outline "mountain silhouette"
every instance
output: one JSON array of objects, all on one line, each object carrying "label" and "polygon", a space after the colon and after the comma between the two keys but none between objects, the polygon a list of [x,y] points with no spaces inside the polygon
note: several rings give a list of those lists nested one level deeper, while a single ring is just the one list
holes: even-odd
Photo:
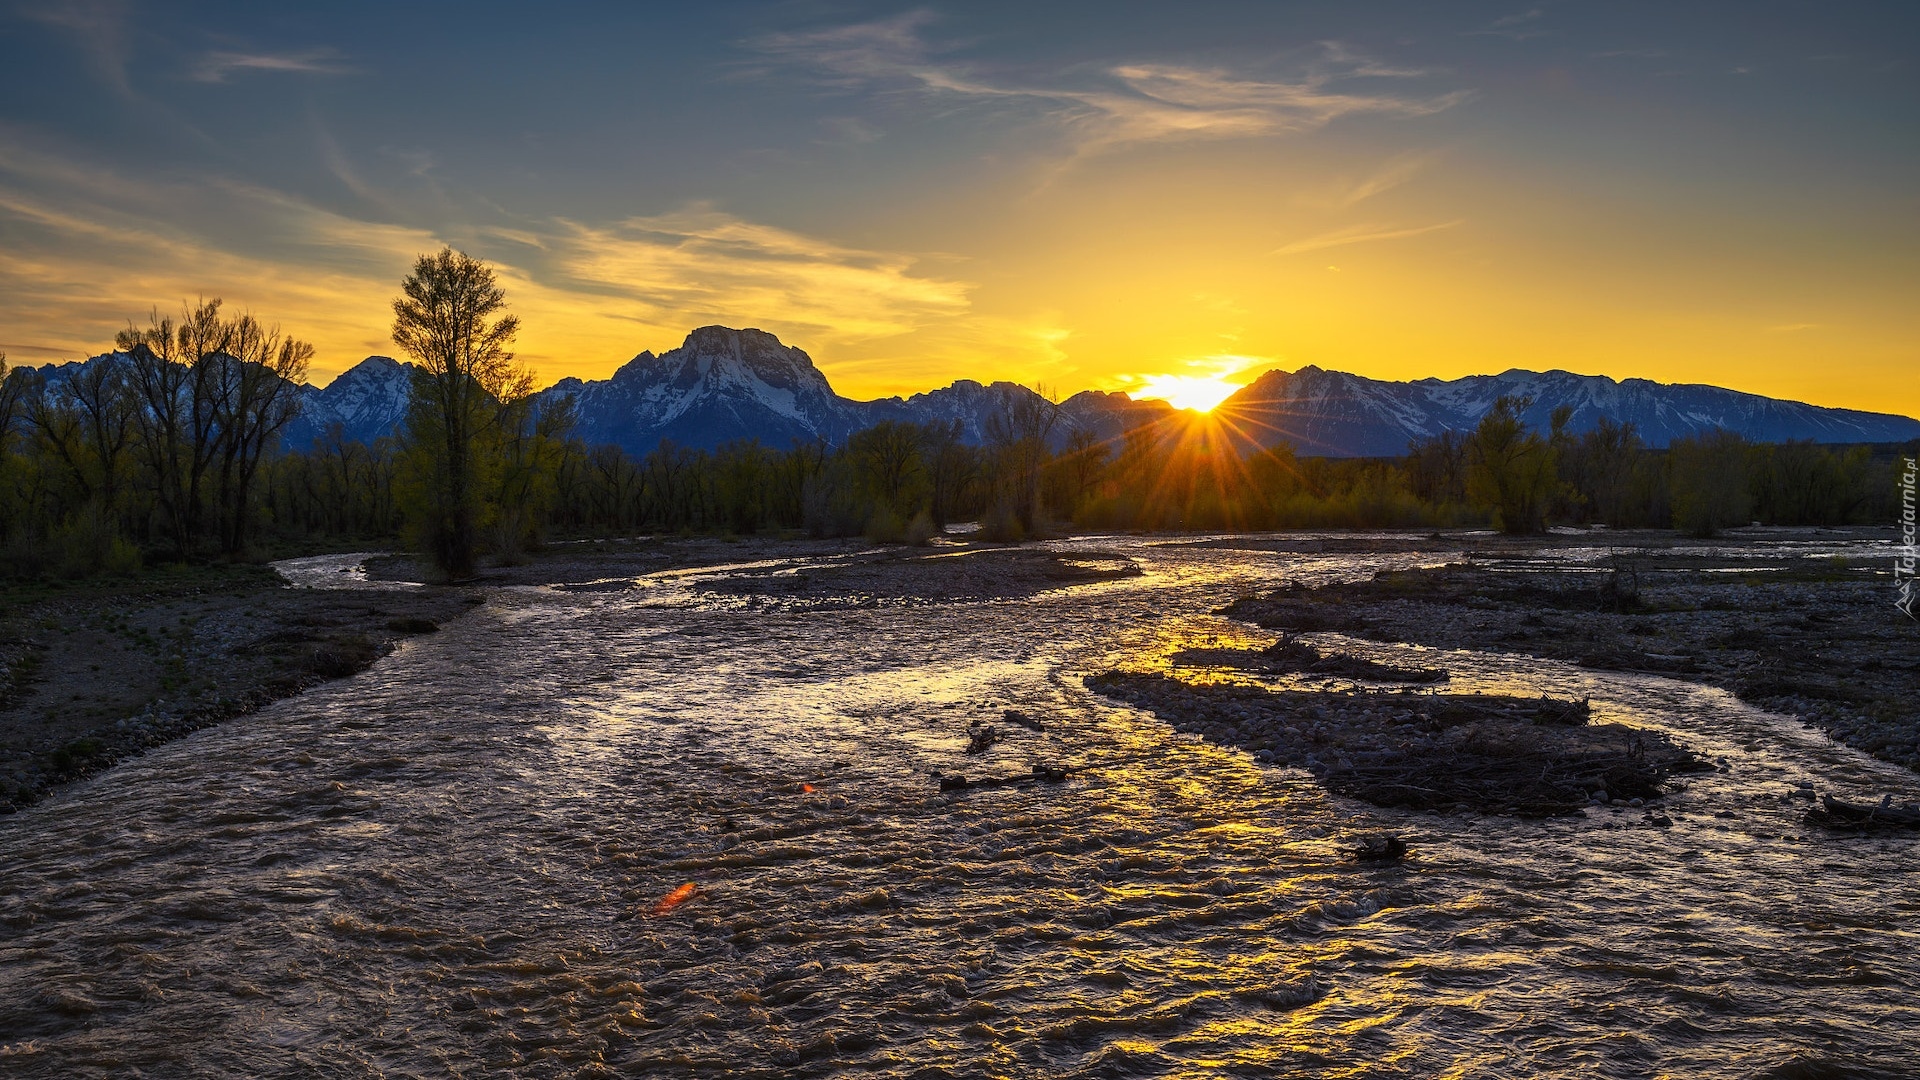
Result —
[{"label": "mountain silhouette", "polygon": [[[1289,443],[1303,456],[1370,457],[1403,454],[1411,441],[1471,429],[1503,394],[1532,398],[1524,419],[1544,430],[1554,409],[1570,406],[1572,432],[1591,430],[1603,418],[1632,423],[1651,447],[1723,427],[1758,442],[1805,440],[1827,443],[1894,442],[1920,438],[1920,420],[1898,415],[1822,407],[1709,386],[1521,369],[1449,380],[1386,381],[1308,366],[1292,372],[1271,370],[1226,399],[1213,413],[1241,448]],[[702,450],[745,438],[782,449],[797,440],[834,443],[882,421],[956,425],[964,442],[989,442],[992,421],[1033,403],[1038,394],[1016,383],[964,380],[912,396],[860,401],[838,395],[807,353],[762,330],[706,326],[693,330],[679,347],[658,355],[643,351],[603,380],[564,379],[539,393],[543,402],[573,397],[581,439],[643,455],[665,441]],[[346,437],[368,442],[394,433],[404,420],[413,365],[373,355],[322,387],[302,386],[303,412],[283,436],[287,448],[305,448],[337,423]],[[1062,401],[1050,436],[1057,447],[1081,430],[1110,443],[1135,426],[1177,418],[1171,405],[1115,392],[1085,391]],[[49,382],[59,382],[80,363],[39,368]]]}]

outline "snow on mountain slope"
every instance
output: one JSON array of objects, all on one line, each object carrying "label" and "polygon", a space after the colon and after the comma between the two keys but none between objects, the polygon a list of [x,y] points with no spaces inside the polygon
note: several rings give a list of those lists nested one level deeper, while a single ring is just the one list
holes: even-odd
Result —
[{"label": "snow on mountain slope", "polygon": [[395,433],[404,421],[410,395],[412,366],[384,356],[371,356],[341,374],[324,387],[301,386],[302,411],[282,435],[285,447],[305,449],[324,436],[332,425],[340,424],[345,440],[368,443]]},{"label": "snow on mountain slope", "polygon": [[755,438],[774,447],[817,438],[838,441],[851,431],[852,416],[804,351],[784,345],[765,331],[711,326],[694,330],[680,347],[657,356],[644,351],[603,381],[565,380],[542,393],[546,397],[574,394],[581,435],[591,444],[613,443],[636,453],[648,451],[663,440],[707,449],[736,438]]},{"label": "snow on mountain slope", "polygon": [[[1920,420],[1895,415],[1820,407],[1708,386],[1513,369],[1498,374],[1392,383],[1310,366],[1291,372],[1271,370],[1230,397],[1214,412],[1233,429],[1241,447],[1289,442],[1304,456],[1394,456],[1405,452],[1409,441],[1472,428],[1502,394],[1532,397],[1526,421],[1544,430],[1555,407],[1570,406],[1572,431],[1592,430],[1602,417],[1633,424],[1651,447],[1723,426],[1756,441],[1894,442],[1920,438]],[[605,380],[564,379],[541,393],[548,401],[571,394],[579,420],[578,435],[590,444],[612,443],[639,455],[666,441],[706,450],[736,439],[755,439],[776,449],[815,439],[836,443],[880,421],[959,424],[964,442],[988,443],[992,419],[1036,404],[1034,391],[1015,384],[962,380],[933,391],[863,402],[839,396],[806,353],[761,330],[709,326],[694,330],[679,347],[659,355],[643,351]],[[283,446],[304,450],[337,422],[347,439],[368,442],[392,433],[404,421],[413,365],[371,356],[323,387],[301,386],[303,413],[285,432]],[[1164,401],[1133,401],[1126,394],[1085,391],[1062,402],[1050,438],[1057,449],[1080,428],[1114,442],[1131,428],[1177,415]],[[78,362],[36,369],[51,388],[82,367]]]},{"label": "snow on mountain slope", "polygon": [[1570,407],[1569,429],[1576,433],[1592,430],[1603,417],[1633,423],[1648,446],[1664,447],[1674,440],[1724,427],[1755,441],[1890,442],[1920,437],[1920,420],[1895,415],[1820,407],[1697,384],[1663,384],[1643,379],[1616,380],[1561,371],[1533,372],[1518,369],[1451,380],[1431,378],[1409,382],[1386,382],[1308,366],[1296,372],[1270,371],[1231,397],[1216,410],[1252,443],[1291,442],[1301,453],[1334,456],[1388,456],[1404,453],[1410,441],[1432,437],[1443,430],[1470,431],[1501,396],[1531,397],[1532,403],[1523,416],[1529,424],[1545,430],[1556,407]]}]

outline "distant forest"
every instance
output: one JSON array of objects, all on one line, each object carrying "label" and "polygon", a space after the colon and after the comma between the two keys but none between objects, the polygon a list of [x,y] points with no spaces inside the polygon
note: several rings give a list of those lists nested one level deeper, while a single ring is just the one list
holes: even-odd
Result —
[{"label": "distant forest", "polygon": [[1489,526],[1524,534],[1553,524],[1670,527],[1706,537],[1735,524],[1830,525],[1892,522],[1897,508],[1892,459],[1861,447],[1753,443],[1723,431],[1649,450],[1628,424],[1570,433],[1564,412],[1544,431],[1520,420],[1528,402],[1502,398],[1476,428],[1417,443],[1396,459],[1300,458],[1288,446],[1237,452],[1218,421],[1184,415],[1135,428],[1115,443],[1058,427],[1057,409],[1042,398],[1009,396],[981,446],[962,443],[958,427],[881,422],[836,446],[816,442],[774,447],[743,440],[706,452],[665,443],[641,456],[576,438],[570,404],[535,408],[525,371],[511,366],[512,316],[468,327],[492,334],[486,363],[433,362],[433,351],[473,347],[436,330],[432,273],[491,274],[455,253],[423,258],[397,307],[396,339],[423,362],[404,429],[370,444],[343,439],[337,426],[303,450],[281,451],[281,434],[295,416],[311,347],[247,316],[224,317],[217,299],[119,334],[113,357],[49,388],[32,368],[0,366],[0,572],[17,579],[133,572],[146,564],[260,556],[348,544],[408,543],[460,577],[480,558],[512,563],[550,539],[647,533],[795,533],[921,542],[953,523],[979,521],[981,538],[1006,542],[1072,530],[1203,530]]}]

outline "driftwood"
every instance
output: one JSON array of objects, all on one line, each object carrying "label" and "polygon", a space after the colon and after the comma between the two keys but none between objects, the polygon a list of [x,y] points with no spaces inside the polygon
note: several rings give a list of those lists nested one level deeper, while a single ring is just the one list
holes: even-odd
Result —
[{"label": "driftwood", "polygon": [[1066,782],[1072,776],[1072,770],[1065,766],[1036,762],[1031,768],[1030,774],[998,777],[970,778],[962,774],[934,774],[942,792],[1007,787],[1027,787],[1039,784],[1058,784]]},{"label": "driftwood", "polygon": [[1879,805],[1850,803],[1826,795],[1822,797],[1822,808],[1809,810],[1807,816],[1810,822],[1838,828],[1860,828],[1887,827],[1920,828],[1920,808],[1910,804],[1900,807],[1892,806],[1890,796]]},{"label": "driftwood", "polygon": [[1402,838],[1390,834],[1365,837],[1362,842],[1349,850],[1350,855],[1358,862],[1391,863],[1402,861],[1408,853],[1408,847]]},{"label": "driftwood", "polygon": [[1449,674],[1441,669],[1399,667],[1341,653],[1328,654],[1291,634],[1287,634],[1262,650],[1223,648],[1189,648],[1176,653],[1170,658],[1175,665],[1227,667],[1272,674],[1310,674],[1380,682],[1431,683],[1447,681]]},{"label": "driftwood", "polygon": [[980,725],[973,727],[970,731],[969,743],[965,750],[968,755],[976,755],[984,752],[1000,740],[1000,734],[998,728],[992,725]]}]

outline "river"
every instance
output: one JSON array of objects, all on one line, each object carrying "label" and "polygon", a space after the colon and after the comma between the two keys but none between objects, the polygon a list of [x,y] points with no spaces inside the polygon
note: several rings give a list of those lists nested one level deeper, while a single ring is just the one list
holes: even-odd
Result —
[{"label": "river", "polygon": [[[1596,717],[1663,729],[1726,765],[1668,801],[1671,829],[1639,826],[1637,810],[1547,821],[1385,811],[1324,794],[1305,773],[1264,767],[1085,690],[1080,677],[1116,664],[1149,665],[1185,644],[1268,640],[1210,613],[1238,593],[1293,577],[1319,581],[1421,562],[1419,555],[1298,555],[1136,539],[1080,542],[1134,557],[1144,575],[979,604],[808,604],[697,593],[698,574],[657,574],[622,592],[500,587],[472,614],[347,678],[151,751],[0,822],[0,1076],[818,1076],[1819,1077],[1920,1075],[1920,897],[1913,836],[1832,837],[1800,822],[1806,803],[1781,797],[1803,779],[1841,795],[1920,797],[1920,779],[1702,685],[1496,655],[1347,642],[1367,655],[1448,666],[1454,692],[1488,689],[1592,696]],[[1013,774],[1039,760],[1078,767],[1066,785],[941,793],[930,771]],[[968,723],[1012,708],[1043,719],[979,757],[964,756]],[[1399,866],[1358,866],[1343,847],[1376,830],[1405,836],[1414,854]],[[307,583],[366,584],[323,559],[289,569]]]}]

